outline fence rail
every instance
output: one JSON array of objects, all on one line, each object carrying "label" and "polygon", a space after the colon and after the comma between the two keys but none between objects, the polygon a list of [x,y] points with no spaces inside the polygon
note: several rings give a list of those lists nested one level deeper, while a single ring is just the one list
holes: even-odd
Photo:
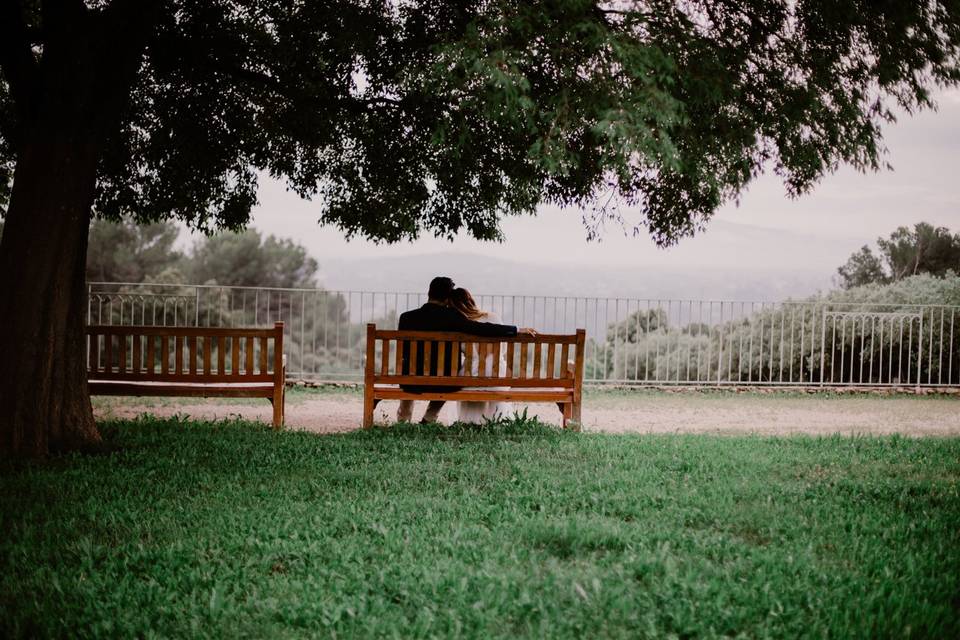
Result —
[{"label": "fence rail", "polygon": [[[769,302],[505,295],[475,295],[480,306],[498,314],[505,323],[530,326],[547,333],[573,333],[578,327],[587,329],[586,382],[648,385],[877,386],[941,387],[960,385],[960,307],[943,305],[908,305],[892,303],[842,303],[823,298],[800,301]],[[326,381],[360,381],[363,370],[365,322],[393,329],[401,312],[424,304],[426,295],[417,293],[111,283],[89,283],[87,323],[200,326],[271,326],[277,319],[285,322],[288,377]]]}]

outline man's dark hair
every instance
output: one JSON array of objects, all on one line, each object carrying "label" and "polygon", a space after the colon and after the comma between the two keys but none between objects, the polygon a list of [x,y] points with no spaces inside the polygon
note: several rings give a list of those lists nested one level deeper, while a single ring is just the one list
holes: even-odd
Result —
[{"label": "man's dark hair", "polygon": [[428,296],[430,300],[446,301],[451,295],[455,287],[453,280],[450,277],[434,277],[429,286]]}]

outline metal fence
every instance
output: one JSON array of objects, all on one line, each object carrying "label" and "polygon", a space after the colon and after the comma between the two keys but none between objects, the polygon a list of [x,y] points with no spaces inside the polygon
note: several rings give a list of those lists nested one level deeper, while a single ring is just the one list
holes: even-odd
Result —
[{"label": "metal fence", "polygon": [[[825,297],[805,301],[761,302],[505,295],[476,295],[480,307],[497,313],[504,323],[530,326],[547,333],[574,332],[577,327],[587,329],[585,378],[588,382],[651,385],[704,385],[883,386],[938,387],[960,386],[960,306],[836,302]],[[415,293],[110,283],[89,283],[88,322],[92,324],[129,324],[207,326],[267,326],[278,320],[285,322],[285,344],[289,377],[326,381],[362,380],[365,322],[394,328],[399,314],[424,303],[426,295]]]}]

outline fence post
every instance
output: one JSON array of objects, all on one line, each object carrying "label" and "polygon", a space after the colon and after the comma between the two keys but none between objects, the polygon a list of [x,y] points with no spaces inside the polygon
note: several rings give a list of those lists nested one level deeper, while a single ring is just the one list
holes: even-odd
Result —
[{"label": "fence post", "polygon": [[719,335],[718,348],[718,360],[717,381],[716,383],[718,387],[721,385],[722,367],[722,362],[724,350],[723,340],[724,336],[723,331],[723,301],[720,301],[720,323],[718,331]]},{"label": "fence post", "polygon": [[820,386],[823,387],[824,383],[825,357],[825,344],[826,322],[826,308],[821,308],[821,321],[822,325],[821,338],[821,351],[820,374]]},{"label": "fence post", "polygon": [[921,372],[923,349],[923,307],[921,307],[919,316],[918,346],[917,369],[917,373],[915,389],[915,394],[918,395],[921,393]]}]

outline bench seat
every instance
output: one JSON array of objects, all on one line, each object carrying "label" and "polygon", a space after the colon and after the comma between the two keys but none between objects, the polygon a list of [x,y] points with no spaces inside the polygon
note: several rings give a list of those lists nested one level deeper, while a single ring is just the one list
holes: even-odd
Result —
[{"label": "bench seat", "polygon": [[274,385],[270,383],[244,384],[200,383],[173,384],[165,382],[122,382],[110,380],[89,380],[88,385],[91,395],[118,396],[166,396],[195,397],[257,397],[272,398],[274,393]]}]

